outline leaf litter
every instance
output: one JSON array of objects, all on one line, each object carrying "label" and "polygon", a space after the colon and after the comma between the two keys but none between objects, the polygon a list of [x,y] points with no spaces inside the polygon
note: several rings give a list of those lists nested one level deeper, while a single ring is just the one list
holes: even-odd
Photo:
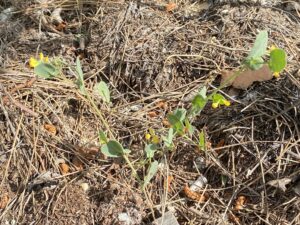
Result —
[{"label": "leaf litter", "polygon": [[[132,224],[149,224],[164,213],[163,206],[175,209],[174,214],[179,223],[214,224],[224,222],[224,213],[235,222],[246,224],[260,224],[262,219],[274,224],[298,222],[299,199],[295,199],[295,192],[277,192],[267,183],[279,177],[289,177],[299,170],[299,162],[295,160],[298,150],[299,104],[288,110],[299,96],[299,55],[296,50],[299,45],[299,20],[295,11],[279,11],[272,8],[241,4],[231,5],[225,3],[212,5],[189,1],[178,2],[174,10],[166,13],[166,1],[158,4],[140,2],[88,1],[81,5],[74,1],[61,3],[55,0],[49,4],[49,10],[42,10],[38,3],[31,1],[8,1],[16,11],[1,23],[1,66],[6,70],[0,72],[0,93],[10,100],[15,99],[19,104],[0,104],[0,152],[5,160],[1,165],[1,193],[13,193],[9,203],[12,208],[1,212],[0,220],[16,219],[19,224],[35,221],[42,223],[71,224],[119,224],[126,214]],[[269,29],[269,38],[286,50],[289,57],[287,70],[280,79],[271,79],[264,81],[254,73],[236,85],[243,90],[235,96],[238,102],[225,109],[204,109],[193,125],[205,130],[203,150],[181,140],[174,141],[175,149],[167,154],[162,153],[152,156],[159,162],[163,156],[167,161],[167,169],[161,170],[162,176],[155,176],[147,180],[147,197],[138,189],[129,169],[120,158],[109,159],[98,157],[100,146],[95,140],[104,127],[90,105],[82,96],[93,92],[95,84],[103,80],[108,81],[110,97],[102,87],[102,99],[97,104],[117,140],[132,151],[131,156],[137,167],[143,167],[139,160],[144,157],[144,134],[151,126],[159,136],[164,119],[154,117],[148,119],[149,108],[159,102],[166,102],[168,110],[161,104],[157,110],[162,118],[177,108],[188,107],[188,103],[182,100],[201,86],[207,86],[208,92],[212,91],[217,76],[223,68],[233,72],[237,62],[241,60],[258,30]],[[29,57],[41,51],[50,56],[61,56],[65,61],[64,75],[73,82],[56,79],[36,79],[32,85],[24,85],[32,76],[32,71],[23,66]],[[188,181],[197,180],[199,173],[196,161],[199,157],[204,158],[208,165],[200,171],[208,180],[205,191],[195,192],[187,185],[186,194],[182,193]],[[239,196],[247,196],[247,213],[228,212],[228,206],[234,205],[235,193]],[[61,29],[51,19],[51,13],[58,6],[63,10],[59,13],[66,26]],[[74,64],[80,54],[82,70],[77,78],[66,68]],[[62,158],[70,164],[70,173],[63,176],[55,161]],[[44,124],[53,124],[58,131],[55,136],[42,131]],[[220,145],[216,154],[213,147],[206,147],[206,143],[215,143],[223,138],[226,145]],[[39,71],[50,77],[57,72],[47,65]],[[171,173],[173,178],[170,189],[164,193],[165,179]],[[34,118],[24,114],[24,107],[38,113]],[[77,92],[76,81],[80,88],[83,80],[87,88]],[[201,55],[197,57],[170,56],[175,54]],[[89,191],[81,187],[83,183],[89,183]],[[200,204],[201,213],[191,209]],[[103,102],[108,100],[113,104],[109,106]],[[91,150],[86,142],[96,147]],[[8,5],[0,2],[2,9]],[[249,168],[253,172],[246,177]],[[269,200],[264,201],[261,194]],[[17,91],[11,91],[21,85]],[[14,69],[14,74],[8,71]]]}]

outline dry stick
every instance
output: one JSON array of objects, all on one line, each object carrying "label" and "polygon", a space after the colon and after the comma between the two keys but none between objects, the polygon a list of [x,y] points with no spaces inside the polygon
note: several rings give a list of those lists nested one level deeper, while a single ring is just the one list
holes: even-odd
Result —
[{"label": "dry stick", "polygon": [[[34,77],[24,83],[23,84],[19,84],[7,93],[12,94],[21,89],[31,87],[37,79],[38,78]],[[3,101],[5,105],[6,104],[9,102],[9,96],[7,95],[3,97]]]},{"label": "dry stick", "polygon": [[29,114],[34,117],[38,117],[39,115],[39,114],[30,109],[26,106],[17,101],[10,96],[9,95],[10,101],[11,103],[18,107],[23,111],[28,113]]},{"label": "dry stick", "polygon": [[6,92],[6,95],[2,98],[4,105],[8,105],[10,103],[14,104],[16,106],[22,110],[22,111],[26,112],[34,117],[38,117],[39,115],[39,114],[35,112],[11,97],[11,93],[12,94],[19,90],[27,87],[31,87],[33,84],[37,79],[36,77],[33,78],[23,84],[18,85],[10,91],[8,93],[4,88],[4,92]]},{"label": "dry stick", "polygon": [[17,142],[19,141],[19,137],[18,137],[21,127],[21,123],[23,119],[24,115],[23,117],[24,114],[22,112],[21,117],[19,123],[17,127],[16,133],[14,138],[11,150],[11,153],[8,159],[6,167],[4,172],[2,182],[1,180],[0,187],[2,188],[4,184],[6,176],[7,176],[9,166],[12,159],[14,153],[16,149]]},{"label": "dry stick", "polygon": [[16,135],[16,130],[13,125],[9,117],[8,113],[5,108],[4,106],[3,99],[0,98],[0,107],[2,110],[6,119],[8,124],[11,131],[14,135],[15,137]]}]

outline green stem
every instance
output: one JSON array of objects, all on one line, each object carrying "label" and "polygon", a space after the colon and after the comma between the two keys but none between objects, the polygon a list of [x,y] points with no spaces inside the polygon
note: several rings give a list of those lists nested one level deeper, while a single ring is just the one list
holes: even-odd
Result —
[{"label": "green stem", "polygon": [[207,98],[207,99],[211,100],[214,94],[215,94],[223,88],[225,87],[234,80],[243,72],[245,68],[243,67],[241,67],[238,71],[234,72],[234,74],[229,77],[229,78],[224,81],[222,85],[221,85],[212,92]]},{"label": "green stem", "polygon": [[132,171],[132,173],[137,180],[138,180],[139,184],[142,184],[143,182],[138,175],[137,172],[133,166],[131,162],[127,156],[128,155],[123,154],[123,158],[124,158],[127,164],[128,164]]},{"label": "green stem", "polygon": [[96,112],[96,113],[99,117],[101,121],[104,125],[105,127],[108,131],[111,139],[114,139],[114,136],[110,129],[110,128],[107,122],[104,118],[102,114],[98,108],[94,101],[91,97],[89,93],[87,92],[85,88],[83,89],[85,89],[85,93],[88,101],[92,104],[92,106]]}]

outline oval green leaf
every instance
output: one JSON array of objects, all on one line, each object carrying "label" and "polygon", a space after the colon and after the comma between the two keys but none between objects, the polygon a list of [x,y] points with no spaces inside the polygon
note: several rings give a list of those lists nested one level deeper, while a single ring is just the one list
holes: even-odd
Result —
[{"label": "oval green leaf", "polygon": [[116,141],[112,140],[111,140],[106,143],[108,144],[103,145],[101,148],[101,152],[105,155],[109,157],[119,157],[126,153],[128,153],[128,150],[125,151],[120,143]]},{"label": "oval green leaf", "polygon": [[266,54],[268,39],[268,32],[266,31],[261,31],[257,36],[253,46],[247,58],[249,59],[254,58],[254,59],[257,58],[261,57]]},{"label": "oval green leaf", "polygon": [[275,49],[270,52],[270,57],[269,66],[273,73],[274,72],[281,72],[285,67],[287,63],[285,50],[277,48],[279,49]]},{"label": "oval green leaf", "polygon": [[95,85],[95,89],[99,94],[105,102],[109,103],[110,101],[110,92],[108,87],[106,83],[102,81],[100,82]]},{"label": "oval green leaf", "polygon": [[147,174],[145,178],[144,179],[144,183],[143,185],[144,187],[148,185],[150,181],[154,176],[157,173],[158,169],[158,161],[153,161],[151,164]]},{"label": "oval green leaf", "polygon": [[34,73],[38,76],[42,78],[48,79],[57,76],[59,72],[56,67],[51,64],[42,62],[40,62],[34,69]]},{"label": "oval green leaf", "polygon": [[147,144],[145,148],[146,156],[148,159],[153,158],[156,150],[157,150],[158,146],[157,144]]}]

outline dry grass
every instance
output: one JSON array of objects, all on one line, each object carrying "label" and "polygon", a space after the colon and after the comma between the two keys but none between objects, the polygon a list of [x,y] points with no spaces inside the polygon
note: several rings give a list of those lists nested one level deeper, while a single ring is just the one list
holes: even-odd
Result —
[{"label": "dry grass", "polygon": [[[190,1],[178,1],[178,8],[173,12],[165,12],[162,2],[150,4],[121,1],[82,1],[52,1],[47,5],[36,4],[32,1],[0,1],[0,7],[14,6],[16,13],[10,20],[0,24],[1,51],[0,92],[0,168],[1,173],[0,200],[9,198],[8,204],[0,212],[0,222],[15,221],[19,224],[123,224],[118,219],[119,213],[125,212],[132,217],[132,224],[148,224],[166,211],[173,210],[180,224],[300,224],[299,197],[294,193],[299,181],[300,152],[299,147],[300,73],[300,19],[296,11],[286,11],[282,8],[265,8],[241,5],[237,6],[218,5],[202,10],[206,5]],[[112,105],[103,104],[97,96],[93,97],[113,136],[133,152],[129,157],[142,176],[145,172],[144,157],[144,135],[148,128],[154,128],[159,135],[167,132],[162,122],[168,113],[179,107],[189,107],[189,99],[201,86],[206,85],[211,92],[219,82],[218,76],[223,69],[231,69],[239,66],[259,30],[269,29],[270,41],[285,49],[288,55],[288,66],[280,79],[256,84],[245,91],[230,95],[229,90],[222,90],[233,102],[232,107],[213,110],[208,107],[195,119],[194,124],[199,130],[204,129],[211,146],[206,152],[200,152],[190,143],[180,138],[176,139],[174,152],[164,152],[156,157],[161,163],[161,169],[143,194],[129,168],[121,159],[108,159],[94,153],[98,146],[98,130],[106,130],[94,106],[80,94],[75,84],[76,78],[69,68],[75,65],[76,56],[81,55],[86,85],[91,94],[94,83],[103,80],[109,83],[112,97]],[[27,65],[29,57],[41,51],[52,57],[61,57],[65,62],[64,77],[51,80],[33,79],[34,75]],[[183,191],[185,184],[195,181],[201,172],[209,181],[203,192],[208,197],[204,204],[187,198]],[[53,24],[47,23],[48,11],[60,5],[63,9],[62,15],[67,24],[67,31],[57,31]],[[285,191],[268,184],[278,179],[291,179]],[[235,210],[236,200],[239,196],[245,196],[246,202],[243,210]],[[54,136],[44,128],[46,123],[56,126],[57,132]],[[59,164],[63,161],[71,167],[67,174],[62,174]],[[156,104],[163,100],[168,104],[168,109],[159,109]],[[46,21],[41,20],[36,13],[43,8]],[[166,178],[173,177],[168,192],[165,186]],[[88,182],[90,189],[86,192],[79,186]],[[147,115],[155,110],[159,116],[152,118]],[[196,168],[199,160],[204,162],[203,168]],[[80,40],[84,40],[84,48],[78,47]]]}]

